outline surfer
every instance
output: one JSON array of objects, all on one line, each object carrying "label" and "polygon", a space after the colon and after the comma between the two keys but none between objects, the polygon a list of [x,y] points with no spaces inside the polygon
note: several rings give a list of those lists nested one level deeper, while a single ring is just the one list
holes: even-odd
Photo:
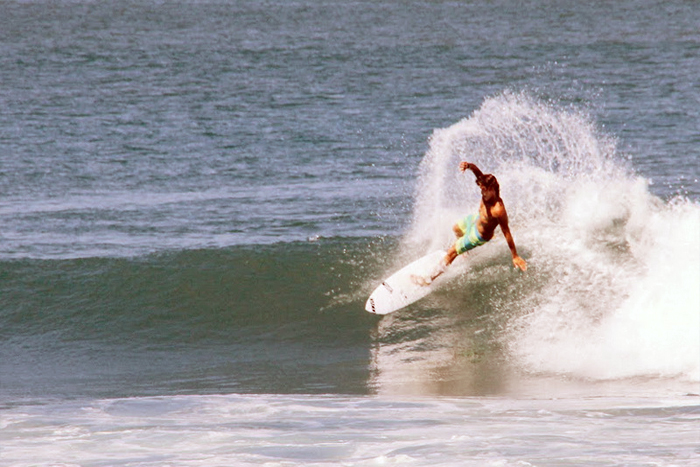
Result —
[{"label": "surfer", "polygon": [[460,255],[487,242],[493,238],[496,227],[500,226],[511,252],[514,267],[526,271],[527,267],[526,262],[518,255],[516,247],[508,225],[508,217],[503,201],[500,197],[498,180],[491,174],[483,174],[477,166],[468,162],[460,162],[459,167],[460,173],[470,169],[476,177],[476,183],[481,190],[482,198],[478,213],[467,216],[459,221],[453,226],[453,230],[458,239],[448,250],[446,255],[439,266],[427,278],[415,277],[416,281],[421,285],[428,285],[445,271],[448,266]]}]

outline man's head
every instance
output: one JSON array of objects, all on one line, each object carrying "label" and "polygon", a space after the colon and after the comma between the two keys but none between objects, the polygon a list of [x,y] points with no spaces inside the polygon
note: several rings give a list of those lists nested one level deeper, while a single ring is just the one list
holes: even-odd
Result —
[{"label": "man's head", "polygon": [[482,199],[486,205],[492,205],[496,203],[500,197],[500,188],[497,180],[495,176],[491,174],[485,174],[475,180],[477,184],[481,189],[482,193]]}]

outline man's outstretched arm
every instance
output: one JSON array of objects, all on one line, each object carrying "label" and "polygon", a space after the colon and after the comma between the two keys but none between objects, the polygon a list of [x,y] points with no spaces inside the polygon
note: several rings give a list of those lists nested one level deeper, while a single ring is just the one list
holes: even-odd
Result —
[{"label": "man's outstretched arm", "polygon": [[498,217],[499,224],[509,247],[511,251],[513,263],[514,267],[521,269],[523,271],[527,271],[527,265],[525,261],[518,255],[516,247],[511,233],[509,229],[508,222],[508,218],[504,208],[502,212]]}]

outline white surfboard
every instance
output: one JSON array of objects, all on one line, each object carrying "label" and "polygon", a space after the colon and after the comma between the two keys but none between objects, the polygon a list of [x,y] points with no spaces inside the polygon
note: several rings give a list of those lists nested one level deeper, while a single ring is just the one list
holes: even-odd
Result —
[{"label": "white surfboard", "polygon": [[415,277],[428,277],[435,269],[446,255],[445,251],[438,250],[431,253],[411,263],[392,275],[373,291],[366,303],[365,310],[371,313],[382,315],[387,314],[405,307],[428,295],[433,289],[433,285],[420,285],[416,282]]}]

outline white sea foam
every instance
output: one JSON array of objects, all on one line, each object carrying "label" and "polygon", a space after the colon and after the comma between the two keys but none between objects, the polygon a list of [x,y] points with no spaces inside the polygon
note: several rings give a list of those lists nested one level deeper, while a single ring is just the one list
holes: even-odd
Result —
[{"label": "white sea foam", "polygon": [[60,402],[4,408],[0,437],[3,441],[0,463],[17,467],[106,465],[115,466],[176,466],[180,467],[223,466],[370,466],[393,465],[426,466],[508,466],[553,465],[589,465],[592,458],[609,464],[660,465],[696,465],[700,454],[696,451],[698,410],[692,398],[652,399],[514,400],[486,398],[456,399],[443,398],[389,399],[379,397],[286,395],[252,395],[190,396]]},{"label": "white sea foam", "polygon": [[[648,191],[648,181],[634,174],[617,152],[614,140],[598,131],[590,118],[581,112],[534,100],[525,94],[505,94],[488,99],[473,115],[448,128],[436,131],[422,165],[413,223],[405,243],[427,249],[445,246],[451,239],[451,224],[459,217],[476,210],[480,197],[472,173],[460,174],[457,169],[459,160],[468,160],[498,177],[517,246],[529,262],[530,296],[511,305],[516,311],[510,317],[503,339],[515,365],[533,374],[563,374],[596,380],[646,376],[678,377],[690,381],[700,381],[700,204],[681,198],[663,202]],[[497,240],[483,248],[495,254],[507,254],[508,250],[498,233]]]}]

